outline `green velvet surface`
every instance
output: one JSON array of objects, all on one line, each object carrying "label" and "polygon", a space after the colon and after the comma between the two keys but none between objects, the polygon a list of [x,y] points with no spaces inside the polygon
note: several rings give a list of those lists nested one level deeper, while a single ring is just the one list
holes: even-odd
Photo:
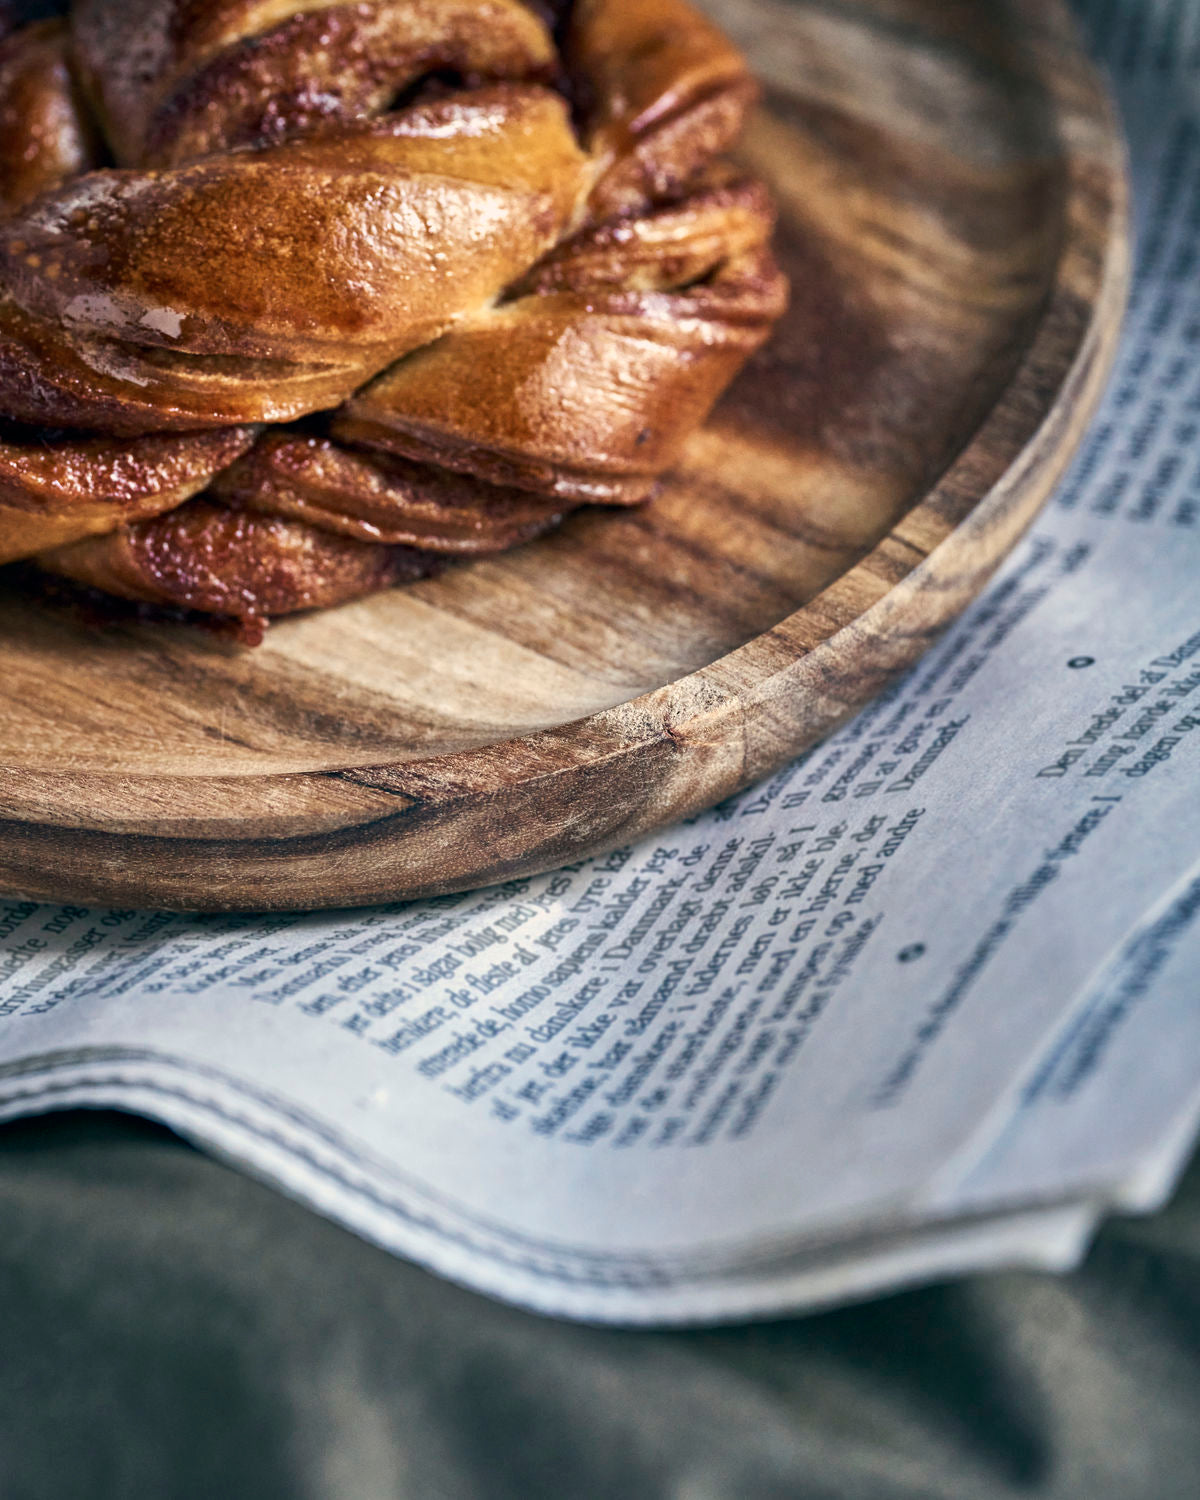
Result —
[{"label": "green velvet surface", "polygon": [[1173,1207],[1151,1220],[1112,1221],[1082,1270],[1073,1276],[1000,1275],[926,1289],[819,1316],[715,1331],[629,1333],[553,1323],[477,1297],[397,1261],[154,1127],[117,1116],[72,1114],[0,1129],[0,1500],[477,1500],[880,1500],[1030,1496],[1077,1500],[1193,1500],[1200,1492],[1200,1170],[1193,1169]]}]

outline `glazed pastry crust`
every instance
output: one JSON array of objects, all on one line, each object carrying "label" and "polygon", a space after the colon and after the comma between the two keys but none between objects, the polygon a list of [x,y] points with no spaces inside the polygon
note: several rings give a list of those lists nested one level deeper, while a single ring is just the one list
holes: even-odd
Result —
[{"label": "glazed pastry crust", "polygon": [[428,571],[434,558],[502,550],[538,535],[580,504],[640,502],[783,311],[786,289],[769,250],[773,211],[764,188],[717,162],[738,133],[755,88],[733,45],[683,0],[373,0],[336,6],[314,0],[76,0],[68,22],[32,23],[0,40],[0,418],[0,561],[33,556],[44,569],[123,597],[250,619],[328,605]]}]

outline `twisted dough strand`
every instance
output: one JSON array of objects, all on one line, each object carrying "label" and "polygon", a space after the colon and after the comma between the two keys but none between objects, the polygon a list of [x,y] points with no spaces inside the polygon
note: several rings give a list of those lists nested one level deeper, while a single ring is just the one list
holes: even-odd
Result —
[{"label": "twisted dough strand", "polygon": [[287,420],[336,405],[371,376],[499,295],[507,284],[558,242],[576,212],[584,163],[560,100],[544,89],[499,85],[329,134],[257,150],[221,154],[161,172],[132,169],[92,172],[45,196],[7,221],[0,247],[0,381],[8,374],[4,361],[24,358],[25,381],[4,386],[9,414],[19,420],[134,432]]},{"label": "twisted dough strand", "polygon": [[[498,550],[538,533],[579,503],[641,500],[783,309],[784,288],[767,246],[773,214],[762,187],[710,165],[736,135],[754,89],[734,48],[682,0],[585,0],[544,13],[516,0],[76,0],[70,23],[27,26],[0,44],[0,139],[24,140],[23,154],[0,158],[0,412],[14,422],[0,443],[0,560],[36,554],[45,568],[129,597],[251,618],[329,603],[428,569],[430,555]],[[261,429],[321,415],[319,427]],[[100,135],[118,166],[100,166]]]},{"label": "twisted dough strand", "polygon": [[677,460],[680,448],[784,308],[779,279],[766,245],[772,217],[762,186],[742,180],[698,191],[680,203],[589,228],[561,246],[530,272],[505,302],[459,324],[443,338],[394,365],[341,408],[330,429],[341,441],[390,451],[574,503],[631,503],[645,498],[659,474]]}]

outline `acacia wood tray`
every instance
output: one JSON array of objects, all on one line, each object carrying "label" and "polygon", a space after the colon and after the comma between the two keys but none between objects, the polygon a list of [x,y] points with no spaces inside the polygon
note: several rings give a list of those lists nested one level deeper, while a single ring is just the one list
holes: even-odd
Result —
[{"label": "acacia wood tray", "polygon": [[1129,268],[1124,157],[1111,109],[1060,0],[709,0],[708,7],[746,48],[764,84],[764,102],[743,153],[772,183],[782,212],[777,246],[793,287],[792,309],[770,345],[735,385],[660,496],[644,510],[580,514],[536,545],[353,605],[275,626],[253,651],[182,626],[129,623],[100,630],[0,574],[0,890],[48,899],[192,909],[345,907],[473,886],[553,867],[626,841],[726,797],[819,740],[915,660],[978,591],[1060,477],[1095,405],[1114,350]]}]

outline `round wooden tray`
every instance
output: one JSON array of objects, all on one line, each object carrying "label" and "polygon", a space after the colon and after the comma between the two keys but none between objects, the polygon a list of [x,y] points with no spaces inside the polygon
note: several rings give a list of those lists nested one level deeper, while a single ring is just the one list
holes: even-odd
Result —
[{"label": "round wooden tray", "polygon": [[737,383],[656,501],[635,512],[589,512],[513,555],[453,568],[438,579],[272,628],[264,647],[248,651],[184,627],[130,623],[101,632],[15,584],[0,585],[0,890],[51,899],[191,909],[344,907],[456,889],[550,868],[627,841],[724,798],[819,740],[909,665],[978,591],[1059,478],[1095,405],[1114,350],[1128,273],[1124,159],[1112,112],[1060,0],[800,0],[709,0],[709,7],[747,49],[766,93],[743,153],[772,183],[781,209],[777,248],[793,285],[793,308],[767,349]]}]

